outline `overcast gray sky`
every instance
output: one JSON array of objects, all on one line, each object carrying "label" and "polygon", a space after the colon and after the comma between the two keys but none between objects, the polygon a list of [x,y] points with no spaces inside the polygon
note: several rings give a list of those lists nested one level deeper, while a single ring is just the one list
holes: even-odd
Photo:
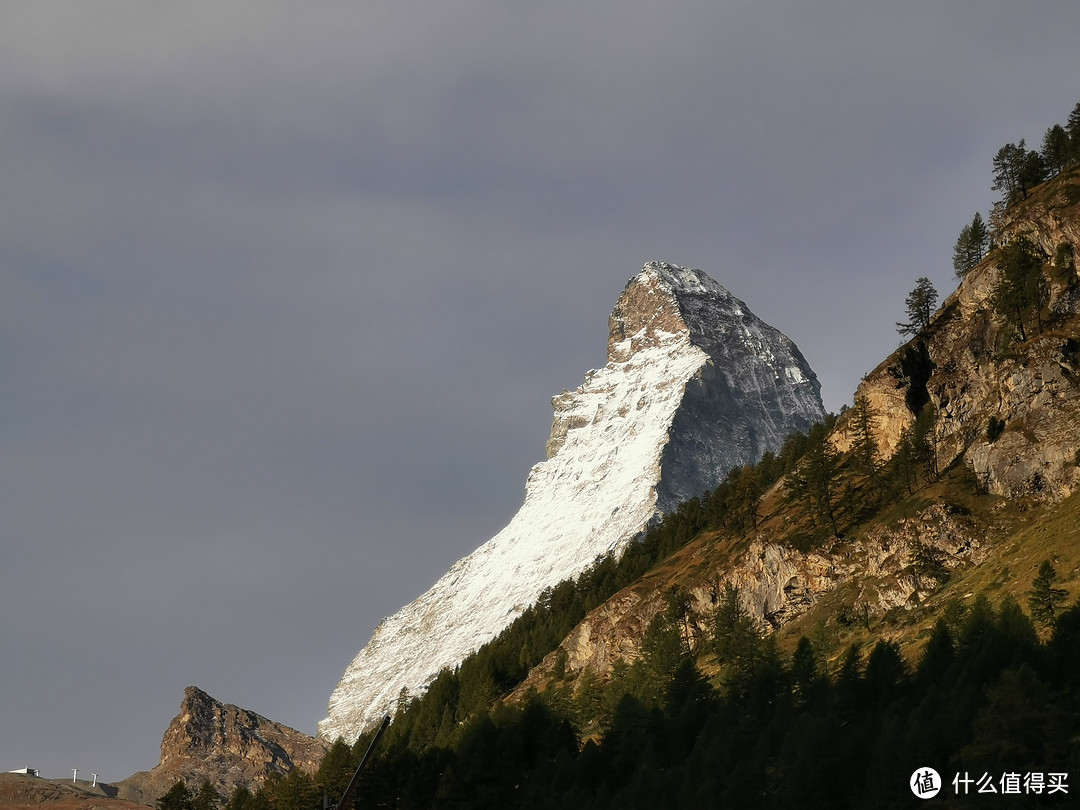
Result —
[{"label": "overcast gray sky", "polygon": [[0,7],[0,771],[28,765],[60,778],[76,767],[112,782],[157,764],[159,741],[188,684],[312,734],[338,677],[381,619],[422,592],[455,561],[501,529],[520,505],[528,467],[543,459],[553,396],[605,362],[606,319],[625,282],[651,259],[702,268],[796,341],[821,380],[827,408],[838,411],[863,376],[895,347],[904,297],[922,274],[950,293],[952,246],[961,227],[991,203],[991,157],[1002,144],[1024,138],[1033,146],[1080,101],[1077,0],[868,3],[863,0],[540,2],[256,3],[13,2]]}]

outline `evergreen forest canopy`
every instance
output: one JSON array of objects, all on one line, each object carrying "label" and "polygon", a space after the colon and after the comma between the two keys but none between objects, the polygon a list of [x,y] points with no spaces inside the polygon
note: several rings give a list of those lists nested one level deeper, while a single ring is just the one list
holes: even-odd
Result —
[{"label": "evergreen forest canopy", "polygon": [[[894,643],[880,641],[867,652],[851,646],[831,673],[815,643],[803,636],[791,657],[780,656],[774,643],[749,630],[738,612],[719,611],[716,645],[729,664],[719,689],[704,679],[666,614],[650,625],[640,660],[606,689],[593,682],[574,692],[531,693],[516,705],[501,703],[459,725],[442,744],[420,744],[420,714],[407,710],[394,720],[398,729],[364,773],[355,800],[355,808],[646,808],[885,808],[910,806],[914,800],[907,787],[919,764],[937,763],[944,776],[943,796],[950,807],[998,806],[978,789],[989,780],[1000,794],[1009,775],[1017,775],[1018,795],[999,797],[1010,807],[1064,806],[1079,787],[1068,783],[1080,763],[1074,732],[1080,719],[1080,606],[1059,613],[1050,640],[1041,643],[1032,622],[1014,600],[994,608],[982,595],[968,609],[953,601],[938,621],[916,666],[909,665]],[[231,810],[317,810],[324,794],[340,797],[369,741],[363,735],[352,748],[338,740],[313,776],[296,770],[253,793],[239,787],[223,806]],[[162,796],[161,810],[188,810],[196,805],[167,804]],[[579,736],[600,721],[603,735]]]},{"label": "evergreen forest canopy", "polygon": [[[912,771],[927,764],[941,769],[945,784],[938,800],[955,807],[994,805],[978,782],[990,777],[999,795],[1017,776],[1017,795],[997,797],[1009,807],[1068,806],[1080,766],[1080,602],[1071,606],[1049,558],[1028,589],[1028,615],[1014,598],[951,600],[924,633],[918,660],[907,661],[895,641],[843,646],[821,623],[786,651],[751,619],[733,586],[716,590],[714,614],[700,617],[682,587],[672,587],[644,635],[635,661],[618,663],[607,680],[590,671],[569,672],[557,647],[588,612],[654,570],[704,532],[738,540],[758,527],[771,487],[784,478],[785,544],[806,551],[844,536],[887,510],[902,509],[933,487],[968,503],[989,497],[964,464],[939,471],[933,446],[937,416],[923,385],[911,385],[908,405],[917,418],[888,462],[878,456],[872,408],[859,397],[844,416],[852,446],[841,455],[827,439],[837,417],[788,438],[780,452],[732,472],[716,490],[682,504],[628,547],[621,558],[602,557],[579,576],[551,588],[497,637],[455,668],[441,672],[422,695],[400,694],[392,722],[350,803],[357,808],[886,808],[912,805]],[[341,795],[372,736],[367,733],[350,746],[337,740],[315,775],[294,771],[252,792],[240,787],[228,798],[178,785],[158,801],[162,810],[316,810]],[[1017,341],[1042,328],[1048,258],[1024,238],[998,246],[978,213],[956,244],[964,274],[995,250],[1001,273],[992,304]],[[1080,110],[1078,103],[1066,125],[1049,129],[1041,153],[1010,143],[994,157],[994,188],[1005,195],[989,219],[1025,199],[1039,181],[1080,170]],[[924,287],[909,305],[908,343],[899,360],[915,369],[927,360],[921,340],[938,294]],[[952,574],[933,547],[914,548],[913,574],[934,587],[943,588]],[[520,689],[530,671],[554,652],[551,678],[543,689]],[[869,617],[841,611],[831,621],[837,627],[870,626]],[[1000,438],[1005,423],[990,419],[986,441]],[[1062,248],[1053,263],[1063,269],[1073,254]]]}]

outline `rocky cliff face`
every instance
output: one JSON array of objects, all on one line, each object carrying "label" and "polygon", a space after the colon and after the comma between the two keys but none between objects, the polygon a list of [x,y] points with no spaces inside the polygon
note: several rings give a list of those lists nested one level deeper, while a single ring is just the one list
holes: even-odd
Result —
[{"label": "rocky cliff face", "polygon": [[[876,623],[890,609],[904,607],[934,591],[936,583],[913,574],[912,563],[919,544],[937,551],[947,569],[978,564],[988,555],[986,527],[937,503],[890,527],[878,527],[859,540],[809,552],[799,551],[781,542],[766,528],[745,544],[734,544],[713,538],[690,544],[663,568],[653,572],[593,610],[514,692],[518,698],[531,688],[543,690],[560,668],[573,678],[587,669],[603,678],[609,676],[618,660],[631,663],[640,655],[640,642],[652,618],[666,608],[665,594],[673,584],[685,586],[698,627],[706,627],[712,620],[720,591],[728,584],[738,587],[741,604],[763,630],[778,629],[795,620],[821,600],[843,589],[850,591],[838,602],[837,614],[850,623],[873,619]],[[700,642],[700,636],[686,639],[692,649]]]},{"label": "rocky cliff face", "polygon": [[[939,414],[933,438],[941,470],[962,457],[991,493],[1013,497],[1035,494],[1058,501],[1080,486],[1077,454],[1080,449],[1080,344],[1076,318],[1080,310],[1080,278],[1075,267],[1048,273],[1048,324],[1021,346],[1011,346],[1007,328],[993,312],[991,298],[1000,273],[992,252],[944,303],[926,332],[890,357],[865,379],[858,390],[870,403],[878,423],[878,442],[886,458],[892,455],[902,431],[910,428],[922,407],[933,406]],[[1080,180],[1050,185],[1027,201],[1008,210],[996,238],[1004,243],[1024,234],[1051,258],[1064,243],[1080,255]],[[1004,423],[1004,433],[991,442],[987,432],[991,417]],[[839,431],[836,445],[846,448],[849,438]]]},{"label": "rocky cliff face", "polygon": [[528,477],[524,505],[501,533],[459,562],[423,596],[382,622],[348,669],[329,700],[329,715],[319,726],[320,737],[352,739],[391,707],[401,689],[421,690],[443,667],[455,665],[513,621],[545,589],[579,573],[601,553],[618,552],[658,514],[717,485],[731,468],[756,461],[767,450],[777,450],[790,432],[805,430],[824,416],[816,377],[792,341],[753,315],[744,304],[701,271],[652,262],[628,283],[609,318],[608,365],[587,373],[582,387],[553,398],[554,418],[545,461],[535,466]]},{"label": "rocky cliff face", "polygon": [[[979,491],[1028,502],[1058,502],[1080,489],[1080,274],[1076,268],[1047,268],[1049,317],[1043,329],[1022,344],[1011,342],[991,304],[999,269],[993,254],[963,279],[924,332],[886,359],[858,387],[873,413],[876,440],[883,459],[890,458],[922,409],[933,408],[937,415],[930,438],[939,471],[961,463],[974,473]],[[800,552],[781,541],[785,516],[781,483],[764,499],[762,529],[749,538],[700,538],[675,555],[670,563],[596,608],[532,674],[524,687],[543,688],[557,667],[571,673],[589,670],[605,676],[617,660],[634,661],[645,626],[664,605],[664,595],[671,584],[683,585],[691,596],[693,612],[707,621],[714,611],[718,592],[727,582],[737,586],[744,606],[763,627],[782,628],[824,599],[834,599],[829,611],[853,622],[878,620],[892,609],[911,609],[937,588],[914,573],[913,558],[918,548],[930,548],[948,570],[966,569],[986,561],[1011,529],[990,519],[978,520],[945,502],[928,503],[912,515],[886,525],[873,525],[855,538],[836,538],[817,551]],[[1023,234],[1052,258],[1063,243],[1080,256],[1080,177],[1049,185],[1004,216],[997,237],[1002,243]],[[852,447],[852,428],[842,416],[829,439],[842,452]],[[987,433],[991,417],[1005,425],[996,438]]]},{"label": "rocky cliff face", "polygon": [[195,789],[207,778],[221,794],[228,796],[237,784],[256,789],[270,773],[284,774],[295,768],[313,772],[330,746],[324,741],[304,734],[237,706],[221,703],[196,687],[187,687],[180,709],[163,736],[160,763],[150,771],[137,774],[118,784],[120,797],[150,803],[167,791],[179,778]]}]

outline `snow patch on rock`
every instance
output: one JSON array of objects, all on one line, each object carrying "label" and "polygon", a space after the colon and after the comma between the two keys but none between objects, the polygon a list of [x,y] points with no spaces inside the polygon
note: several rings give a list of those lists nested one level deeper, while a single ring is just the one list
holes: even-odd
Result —
[{"label": "snow patch on rock", "polygon": [[658,262],[649,264],[628,283],[611,315],[607,366],[587,373],[582,387],[553,397],[554,418],[547,460],[534,466],[528,477],[524,504],[508,525],[492,539],[454,565],[430,590],[378,625],[371,640],[349,665],[330,699],[328,717],[319,724],[319,736],[351,741],[392,707],[402,687],[417,695],[443,667],[453,666],[494,637],[534,602],[544,589],[577,575],[603,553],[619,553],[659,514],[717,485],[732,467],[756,461],[767,450],[778,450],[786,436],[823,418],[817,379],[792,341],[754,316],[745,305],[703,272]]}]

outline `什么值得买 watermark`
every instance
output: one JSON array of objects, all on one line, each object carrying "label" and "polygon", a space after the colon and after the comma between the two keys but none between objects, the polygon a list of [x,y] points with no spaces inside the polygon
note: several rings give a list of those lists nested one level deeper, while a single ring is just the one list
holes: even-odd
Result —
[{"label": "\u4ec0\u4e48\u503c\u5f97\u4e70 watermark", "polygon": [[[1068,794],[1068,774],[1063,772],[1006,772],[999,774],[984,773],[976,778],[965,771],[957,771],[951,782],[954,795],[968,795],[977,793],[1015,795],[1041,795]],[[927,799],[937,795],[945,785],[937,771],[929,767],[919,767],[911,776],[909,786],[916,797]]]}]

